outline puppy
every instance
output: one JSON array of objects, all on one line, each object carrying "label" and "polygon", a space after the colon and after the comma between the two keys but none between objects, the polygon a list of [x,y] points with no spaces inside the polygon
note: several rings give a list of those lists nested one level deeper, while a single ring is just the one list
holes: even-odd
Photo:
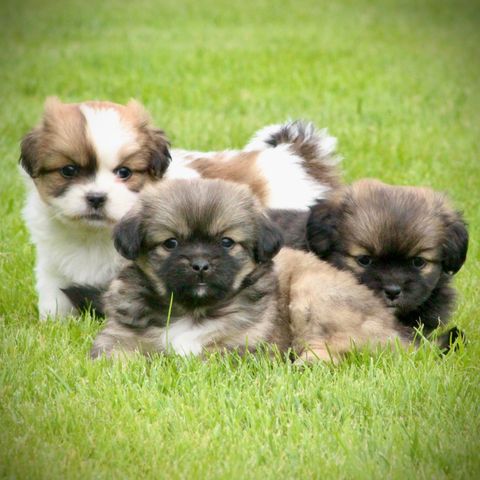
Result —
[{"label": "puppy", "polygon": [[451,286],[452,276],[459,271],[466,259],[468,243],[468,232],[461,214],[454,210],[445,196],[426,188],[391,186],[375,180],[361,180],[336,192],[327,200],[320,200],[311,210],[306,228],[308,245],[315,254],[341,269],[351,271],[361,283],[370,288],[396,316],[402,324],[411,327],[423,326],[423,331],[427,334],[439,326],[447,323],[454,305],[455,292]]},{"label": "puppy", "polygon": [[[365,287],[359,284],[350,273],[338,270],[308,253],[283,248],[273,264],[271,260],[281,246],[281,234],[261,211],[257,202],[246,187],[216,180],[178,180],[164,182],[142,194],[141,201],[115,228],[114,241],[119,252],[131,261],[112,283],[103,298],[103,305],[107,318],[106,326],[96,339],[92,351],[93,358],[103,355],[110,357],[136,351],[146,354],[171,351],[183,355],[198,355],[205,351],[220,350],[254,351],[261,345],[267,345],[285,354],[291,347],[304,360],[337,360],[354,346],[383,345],[396,339],[405,347],[409,340],[389,310]],[[77,291],[91,292],[90,288],[76,287]]]},{"label": "puppy", "polygon": [[288,326],[281,323],[278,314],[277,284],[271,259],[281,246],[281,235],[264,214],[247,187],[217,180],[178,180],[163,182],[143,194],[139,203],[115,228],[114,243],[119,252],[130,261],[113,281],[103,299],[103,305],[108,320],[105,328],[95,340],[92,352],[94,358],[103,354],[110,356],[137,350],[145,354],[155,352],[172,351],[183,355],[194,354],[213,349],[254,349],[262,342],[270,343],[285,351],[290,343]]},{"label": "puppy", "polygon": [[269,127],[258,133],[244,151],[201,153],[173,150],[172,156],[164,132],[154,127],[142,106],[133,100],[124,106],[108,102],[86,102],[78,104],[65,104],[53,97],[46,102],[42,123],[24,137],[21,146],[21,165],[27,174],[28,196],[24,212],[24,217],[37,251],[36,275],[40,317],[62,316],[72,312],[72,304],[61,290],[73,284],[87,284],[104,288],[124,265],[124,259],[115,251],[111,239],[112,229],[122,216],[130,209],[145,186],[166,178],[221,178],[249,185],[264,205],[277,208],[307,208],[315,198],[322,197],[339,183],[336,166],[335,140],[307,123],[295,122]]},{"label": "puppy", "polygon": [[73,282],[85,282],[96,286],[107,285],[125,262],[113,247],[111,239],[112,228],[134,204],[140,191],[146,186],[162,178],[170,162],[168,142],[163,132],[152,126],[146,113],[138,103],[133,101],[124,106],[106,102],[87,102],[80,104],[64,104],[54,97],[46,101],[42,122],[22,139],[20,163],[27,174],[28,195],[23,214],[37,251],[36,274],[40,318],[50,315],[64,315],[71,312],[72,304],[60,290]]}]

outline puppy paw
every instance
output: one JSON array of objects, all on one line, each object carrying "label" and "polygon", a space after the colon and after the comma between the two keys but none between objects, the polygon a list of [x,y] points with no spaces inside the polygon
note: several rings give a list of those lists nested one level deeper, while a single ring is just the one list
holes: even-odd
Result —
[{"label": "puppy paw", "polygon": [[300,366],[313,364],[314,363],[321,362],[337,364],[339,360],[332,355],[326,348],[311,348],[311,347],[302,351],[294,362],[295,365],[300,365]]}]

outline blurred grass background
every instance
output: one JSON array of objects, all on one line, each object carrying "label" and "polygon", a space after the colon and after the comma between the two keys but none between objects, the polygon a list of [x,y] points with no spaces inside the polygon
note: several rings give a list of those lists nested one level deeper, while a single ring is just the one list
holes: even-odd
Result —
[{"label": "blurred grass background", "polygon": [[[313,1],[141,0],[136,2],[76,0],[2,0],[0,7],[0,162],[0,342],[0,475],[7,478],[268,478],[301,476],[319,478],[477,478],[480,474],[479,339],[478,305],[480,197],[480,2],[468,0],[371,0]],[[456,278],[460,296],[455,322],[466,330],[470,343],[464,351],[440,361],[428,350],[412,355],[352,358],[336,370],[321,365],[302,372],[277,362],[258,360],[213,359],[207,363],[161,358],[151,364],[139,359],[124,367],[89,362],[86,355],[99,324],[88,318],[53,324],[38,324],[33,277],[34,252],[19,214],[25,194],[17,166],[20,138],[38,121],[47,95],[58,95],[64,102],[103,98],[122,103],[133,97],[144,103],[156,123],[167,131],[175,147],[199,149],[241,147],[254,131],[266,124],[299,117],[312,120],[338,137],[346,179],[374,176],[393,183],[424,185],[447,191],[470,223],[471,243],[468,262]]]}]

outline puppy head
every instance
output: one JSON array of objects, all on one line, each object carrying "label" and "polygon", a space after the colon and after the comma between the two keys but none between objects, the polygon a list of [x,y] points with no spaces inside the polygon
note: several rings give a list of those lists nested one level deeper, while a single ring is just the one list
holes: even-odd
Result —
[{"label": "puppy head", "polygon": [[457,272],[465,261],[468,244],[468,233],[461,215],[450,206],[444,195],[425,188],[390,186],[374,180],[362,180],[337,192],[331,199],[322,201],[312,208],[307,227],[307,235],[310,248],[319,256],[328,260],[340,267],[352,270],[360,281],[375,291],[384,301],[387,306],[394,308],[397,314],[404,314],[415,309],[428,299],[437,285],[442,274],[452,274]]},{"label": "puppy head", "polygon": [[56,218],[65,222],[74,222],[93,227],[104,227],[116,223],[132,206],[138,195],[145,185],[162,177],[170,161],[168,142],[163,132],[152,127],[148,115],[140,104],[132,100],[125,106],[107,102],[86,102],[78,104],[65,104],[56,98],[48,98],[41,123],[24,137],[21,143],[20,163],[33,181],[41,198]]},{"label": "puppy head", "polygon": [[268,263],[281,247],[282,239],[280,232],[262,212],[248,187],[226,181],[198,179],[194,180],[167,180],[144,191],[138,204],[117,226],[114,232],[114,242],[117,249],[123,256],[136,262],[154,282],[161,293],[166,294],[172,292],[176,301],[190,308],[215,304],[236,292],[251,273],[262,263]]}]

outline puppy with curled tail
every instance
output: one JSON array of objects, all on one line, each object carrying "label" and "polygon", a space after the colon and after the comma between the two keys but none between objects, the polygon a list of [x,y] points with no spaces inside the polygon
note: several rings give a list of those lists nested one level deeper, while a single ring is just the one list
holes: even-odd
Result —
[{"label": "puppy with curled tail", "polygon": [[78,103],[65,103],[54,97],[46,99],[41,122],[23,137],[20,149],[20,162],[28,189],[28,193],[23,215],[36,249],[36,282],[40,319],[61,317],[75,312],[74,305],[64,292],[76,284],[88,284],[102,291],[126,263],[116,251],[111,240],[113,228],[136,201],[141,191],[147,186],[166,179],[219,178],[249,185],[263,205],[273,208],[298,208],[306,210],[316,198],[322,198],[340,182],[336,166],[335,139],[306,122],[291,122],[262,129],[244,150],[205,153],[171,149],[165,133],[154,126],[145,108],[133,100],[124,105],[106,101],[89,101]]}]

